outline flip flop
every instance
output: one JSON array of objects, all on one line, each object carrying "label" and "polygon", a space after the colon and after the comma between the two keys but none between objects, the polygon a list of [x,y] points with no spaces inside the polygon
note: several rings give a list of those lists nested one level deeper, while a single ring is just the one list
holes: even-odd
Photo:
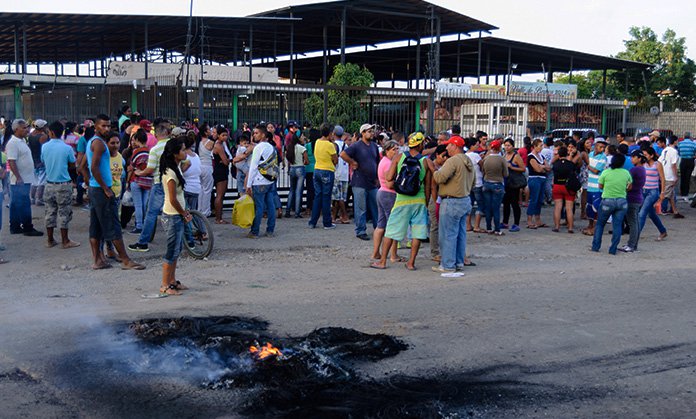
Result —
[{"label": "flip flop", "polygon": [[574,230],[570,229],[568,231],[569,234],[574,234]]},{"label": "flip flop", "polygon": [[369,265],[370,268],[382,270],[386,269],[386,266],[380,266],[375,264],[377,263],[373,263]]},{"label": "flip flop", "polygon": [[395,263],[407,262],[405,261],[409,260],[404,257],[400,256],[399,256],[397,260],[391,260],[390,258],[390,262]]},{"label": "flip flop", "polygon": [[112,265],[107,263],[107,264],[96,266],[97,267],[93,266],[92,265],[92,269],[95,270],[101,270],[108,269],[112,268]]},{"label": "flip flop", "polygon": [[471,230],[475,233],[481,233],[485,231],[477,228],[475,228]]},{"label": "flip flop", "polygon": [[168,294],[164,293],[155,293],[151,294],[143,294],[142,293],[141,298],[146,299],[154,299],[165,298],[169,296]]},{"label": "flip flop", "polygon": [[471,263],[466,264],[468,263],[464,263],[463,266],[468,267],[476,266],[477,265],[473,262],[469,262]]},{"label": "flip flop", "polygon": [[590,233],[587,229],[584,229],[581,231],[583,235],[590,236],[594,236],[594,232]]},{"label": "flip flop", "polygon": [[541,224],[536,226],[538,227],[536,228],[546,228],[549,226],[544,223]]},{"label": "flip flop", "polygon": [[0,264],[4,264],[8,263],[8,261],[1,258],[0,259]]},{"label": "flip flop", "polygon": [[414,266],[415,267],[409,267],[408,264],[405,264],[405,267],[410,271],[415,271],[418,269]]},{"label": "flip flop", "polygon": [[144,270],[146,266],[133,262],[132,265],[122,265],[121,268],[123,270]]},{"label": "flip flop", "polygon": [[231,224],[228,221],[224,220],[215,220],[215,224]]},{"label": "flip flop", "polygon": [[536,229],[539,228],[535,225],[527,225],[526,228],[529,229]]}]

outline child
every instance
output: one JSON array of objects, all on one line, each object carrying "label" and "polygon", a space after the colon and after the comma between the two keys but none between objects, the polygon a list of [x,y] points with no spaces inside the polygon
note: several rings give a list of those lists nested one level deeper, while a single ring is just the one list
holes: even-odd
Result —
[{"label": "child", "polygon": [[191,214],[185,209],[184,186],[186,182],[179,168],[179,164],[186,159],[185,145],[182,136],[168,141],[160,160],[159,175],[161,179],[165,195],[163,208],[162,223],[165,229],[167,237],[167,250],[164,256],[162,275],[162,284],[160,290],[161,296],[172,295],[181,295],[180,291],[189,289],[176,279],[175,274],[177,262],[181,249],[185,227],[192,219]]},{"label": "child", "polygon": [[131,163],[128,169],[129,183],[135,209],[135,227],[131,230],[131,234],[140,234],[142,231],[146,209],[149,198],[150,191],[153,184],[153,176],[135,176],[135,170],[141,170],[146,169],[149,152],[147,145],[147,133],[142,129],[137,129],[131,136],[131,145],[133,148]]},{"label": "child", "polygon": [[[110,165],[112,177],[112,185],[111,189],[114,193],[114,198],[116,201],[116,207],[120,209],[120,201],[122,194],[122,186],[124,175],[124,170],[125,162],[118,150],[120,146],[120,136],[115,132],[110,133],[107,145],[110,155]],[[121,261],[116,252],[113,245],[110,241],[106,241],[106,257],[114,260],[120,263]],[[119,213],[115,214],[117,224],[120,224]]]},{"label": "child", "polygon": [[245,193],[246,189],[245,187],[246,177],[248,174],[252,148],[250,146],[250,139],[248,135],[242,135],[239,140],[239,145],[235,156],[233,162],[238,170],[237,180],[238,192],[240,196]]}]

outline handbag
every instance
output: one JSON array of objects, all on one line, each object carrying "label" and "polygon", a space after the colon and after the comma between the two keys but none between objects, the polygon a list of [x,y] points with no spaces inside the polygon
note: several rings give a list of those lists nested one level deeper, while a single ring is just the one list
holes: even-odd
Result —
[{"label": "handbag", "polygon": [[527,186],[527,180],[525,176],[524,177],[524,172],[519,172],[510,170],[508,177],[506,181],[506,185],[510,188],[516,189],[519,188],[523,188]]}]

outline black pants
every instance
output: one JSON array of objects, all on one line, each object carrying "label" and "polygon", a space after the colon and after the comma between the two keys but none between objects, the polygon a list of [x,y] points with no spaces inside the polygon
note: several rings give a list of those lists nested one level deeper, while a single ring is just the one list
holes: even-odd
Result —
[{"label": "black pants", "polygon": [[314,196],[315,192],[313,178],[314,172],[309,172],[305,174],[305,190],[307,191],[306,196],[307,206],[306,209],[311,210],[313,206]]},{"label": "black pants", "polygon": [[681,159],[680,166],[680,196],[688,196],[689,193],[691,174],[694,169],[694,158],[689,158],[687,159]]},{"label": "black pants", "polygon": [[507,225],[510,217],[510,208],[512,208],[514,219],[514,224],[518,226],[520,222],[521,212],[519,201],[520,192],[521,188],[513,188],[505,187],[505,193],[503,199],[503,223]]}]

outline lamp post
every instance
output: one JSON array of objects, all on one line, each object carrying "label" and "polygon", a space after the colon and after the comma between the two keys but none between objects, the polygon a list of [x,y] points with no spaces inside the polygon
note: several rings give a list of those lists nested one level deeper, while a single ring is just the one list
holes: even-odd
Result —
[{"label": "lamp post", "polygon": [[249,82],[252,82],[252,65],[250,53],[251,53],[251,49],[248,45],[247,47],[244,43],[243,51],[244,55],[244,62],[247,63],[247,55],[249,54],[248,66],[249,68]]}]

